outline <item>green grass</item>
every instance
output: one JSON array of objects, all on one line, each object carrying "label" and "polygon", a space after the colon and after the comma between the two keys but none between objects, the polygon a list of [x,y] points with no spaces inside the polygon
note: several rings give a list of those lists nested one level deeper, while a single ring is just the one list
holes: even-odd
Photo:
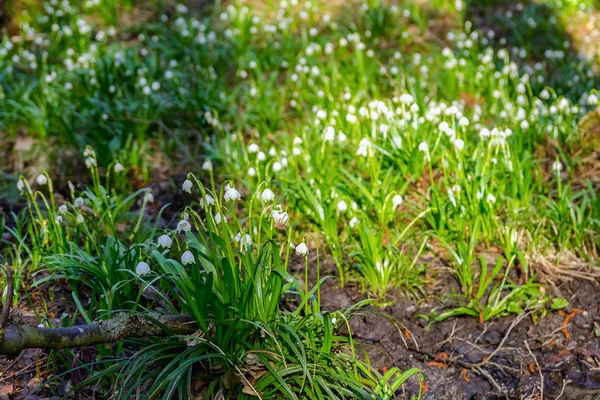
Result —
[{"label": "green grass", "polygon": [[[68,278],[81,314],[89,319],[108,318],[116,311],[141,312],[154,309],[192,314],[201,329],[185,347],[179,337],[131,343],[100,352],[108,361],[93,367],[92,381],[109,377],[124,398],[137,390],[153,396],[183,396],[200,378],[208,394],[260,391],[265,397],[341,397],[391,393],[406,377],[399,372],[383,377],[356,357],[350,331],[330,322],[350,320],[352,309],[329,315],[321,309],[319,283],[310,290],[307,272],[316,267],[319,282],[321,257],[333,261],[341,284],[355,282],[382,307],[396,294],[418,297],[427,295],[426,274],[437,268],[427,258],[451,266],[453,291],[439,298],[441,306],[425,317],[433,321],[467,315],[485,321],[536,307],[541,315],[565,303],[547,293],[540,278],[598,266],[600,199],[586,158],[596,150],[579,121],[598,106],[598,54],[580,56],[565,21],[592,12],[589,1],[518,3],[434,1],[430,6],[379,1],[338,5],[323,1],[254,4],[238,1],[193,11],[172,3],[146,5],[155,12],[138,25],[125,24],[123,16],[136,15],[136,3],[116,9],[116,2],[104,0],[94,7],[77,2],[54,4],[43,15],[33,9],[21,16],[20,37],[4,35],[0,47],[0,129],[10,142],[25,135],[34,138],[34,150],[14,151],[30,168],[19,181],[26,207],[12,224],[5,223],[5,256],[16,269],[20,285],[25,270],[50,269],[51,279]],[[179,222],[163,220],[164,204],[154,204],[149,186],[166,182],[158,193],[188,207],[177,209]],[[39,184],[33,158],[42,148],[56,165]],[[292,293],[298,301],[293,311],[281,308],[281,298]],[[15,179],[7,175],[4,198],[15,197]],[[291,277],[289,263],[304,263],[305,276]],[[164,233],[174,242],[168,252],[155,242]],[[319,253],[316,265],[301,257],[305,251]],[[552,256],[552,271],[540,264],[539,255]],[[83,181],[76,188],[59,176],[77,176]],[[85,153],[82,161],[64,162],[73,151]],[[135,268],[143,260],[151,273],[138,276]],[[80,303],[81,292],[91,293],[89,307]],[[248,384],[253,366],[262,373]],[[261,199],[267,187],[275,198]],[[199,369],[215,378],[196,377]],[[496,254],[492,263],[483,256]]]}]

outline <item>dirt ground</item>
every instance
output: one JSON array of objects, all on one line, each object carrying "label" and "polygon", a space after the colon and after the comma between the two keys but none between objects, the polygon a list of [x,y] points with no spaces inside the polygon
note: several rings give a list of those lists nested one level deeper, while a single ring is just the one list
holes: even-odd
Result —
[{"label": "dirt ground", "polygon": [[[394,367],[404,370],[417,367],[424,372],[424,382],[421,386],[424,399],[563,399],[600,400],[600,340],[597,335],[600,327],[600,292],[598,283],[582,280],[578,280],[563,284],[562,291],[569,294],[569,307],[564,310],[549,313],[545,318],[535,321],[527,313],[517,317],[506,317],[483,323],[472,317],[454,318],[428,326],[424,319],[414,318],[419,314],[428,315],[432,308],[440,304],[432,297],[417,301],[399,298],[392,306],[375,310],[385,312],[394,318],[401,327],[399,328],[382,317],[367,313],[351,320],[351,325],[354,335],[368,352],[372,364],[381,370]],[[332,279],[324,284],[322,302],[326,308],[333,310],[349,306],[364,298],[357,288],[347,287],[340,290]],[[409,399],[420,391],[418,380],[413,377],[397,394],[399,399]]]}]

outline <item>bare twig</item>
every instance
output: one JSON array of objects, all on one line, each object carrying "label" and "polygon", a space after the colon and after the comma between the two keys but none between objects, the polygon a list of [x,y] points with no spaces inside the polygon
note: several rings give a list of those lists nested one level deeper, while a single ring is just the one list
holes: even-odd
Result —
[{"label": "bare twig", "polygon": [[537,368],[540,378],[540,399],[544,399],[544,377],[541,369],[537,359],[536,357],[531,350],[527,341],[524,341],[525,346],[527,350],[531,356],[533,358]]},{"label": "bare twig", "polygon": [[504,344],[508,338],[512,330],[524,319],[533,313],[531,312],[524,312],[519,315],[511,324],[507,330],[501,341],[494,351],[483,361],[479,364],[484,364],[485,362],[489,362],[498,352],[502,350]]},{"label": "bare twig", "polygon": [[[562,396],[567,385],[573,381],[567,380],[563,380],[563,382],[561,390],[557,397],[556,396],[555,400],[559,400]],[[600,397],[600,396],[595,399],[598,400]]]}]

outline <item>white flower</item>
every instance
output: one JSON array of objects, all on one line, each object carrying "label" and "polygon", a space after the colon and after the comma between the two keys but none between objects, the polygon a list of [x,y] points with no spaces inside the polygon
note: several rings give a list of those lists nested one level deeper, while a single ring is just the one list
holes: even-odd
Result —
[{"label": "white flower", "polygon": [[138,263],[136,267],[136,274],[139,275],[137,276],[146,274],[150,272],[150,266],[145,262],[142,261]]},{"label": "white flower", "polygon": [[428,144],[425,142],[421,142],[418,147],[418,150],[423,152],[426,153],[428,152],[429,148],[428,149]]},{"label": "white flower", "polygon": [[462,139],[458,138],[453,143],[456,149],[460,151],[464,149],[465,143]]},{"label": "white flower", "polygon": [[395,209],[397,207],[403,203],[403,197],[399,195],[395,195],[392,200],[392,202]]},{"label": "white flower", "polygon": [[79,197],[77,197],[74,202],[74,206],[76,207],[80,207],[84,205],[84,201],[83,198]]},{"label": "white flower", "polygon": [[282,168],[282,166],[280,162],[277,161],[273,163],[273,171],[275,172],[279,172]]},{"label": "white flower", "polygon": [[335,138],[335,130],[332,126],[328,126],[325,131],[324,138],[324,140],[330,142],[334,140]]},{"label": "white flower", "polygon": [[18,190],[22,193],[24,188],[25,188],[25,185],[22,179],[20,179],[18,180],[16,185]]},{"label": "white flower", "polygon": [[598,103],[598,96],[597,96],[594,94],[590,94],[587,99],[587,104],[591,106],[596,106]]},{"label": "white flower", "polygon": [[371,142],[366,138],[364,138],[360,141],[359,146],[359,147],[356,154],[362,156],[366,157],[368,154],[368,150],[371,146]]},{"label": "white flower", "polygon": [[159,247],[168,248],[170,248],[172,244],[172,240],[168,235],[164,234],[163,235],[159,237],[157,242]]},{"label": "white flower", "polygon": [[251,153],[255,153],[259,152],[260,149],[258,145],[254,143],[252,143],[248,145],[248,152]]},{"label": "white flower", "polygon": [[154,202],[154,198],[153,194],[149,191],[148,191],[145,196],[144,200],[150,203]]},{"label": "white flower", "polygon": [[346,211],[348,207],[346,203],[342,200],[338,202],[337,207],[338,211],[340,212],[344,212]]},{"label": "white flower", "polygon": [[216,224],[220,224],[222,221],[222,220],[226,223],[227,223],[227,219],[220,213],[216,213],[214,216],[215,222]]},{"label": "white flower", "polygon": [[359,221],[357,217],[352,217],[352,218],[349,222],[350,227],[353,228],[359,223]]},{"label": "white flower", "polygon": [[232,200],[237,200],[241,198],[241,194],[239,191],[232,187],[228,188],[230,189],[227,189],[224,195],[224,199],[227,201]]},{"label": "white flower", "polygon": [[192,252],[188,250],[184,252],[181,257],[182,264],[185,265],[193,263],[195,260],[193,254],[191,253]]},{"label": "white flower", "polygon": [[186,231],[192,230],[191,229],[191,224],[185,219],[183,219],[179,221],[177,227],[177,232]]},{"label": "white flower", "polygon": [[97,166],[97,162],[95,158],[91,157],[89,157],[85,159],[85,164],[88,169],[90,169]]},{"label": "white flower", "polygon": [[208,171],[212,170],[213,168],[212,161],[211,163],[210,159],[207,159],[202,165],[202,169]]},{"label": "white flower", "polygon": [[494,203],[496,202],[496,197],[494,195],[490,194],[488,194],[487,199],[488,202],[493,204]]},{"label": "white flower", "polygon": [[82,214],[78,214],[76,218],[76,222],[79,224],[80,224],[84,222],[84,218]]},{"label": "white flower", "polygon": [[191,193],[191,191],[193,184],[191,180],[187,179],[183,182],[182,186],[182,190],[186,192]]},{"label": "white flower", "polygon": [[273,191],[267,188],[262,193],[261,198],[263,202],[265,202],[272,201],[275,197],[275,195]]},{"label": "white flower", "polygon": [[62,216],[58,215],[57,217],[56,215],[55,221],[57,224],[61,224],[63,220]]},{"label": "white flower", "polygon": [[250,167],[247,172],[248,176],[252,177],[256,176],[256,172],[255,168],[251,167]]},{"label": "white flower", "polygon": [[559,173],[563,168],[562,163],[559,161],[557,160],[553,162],[552,167],[552,171]]},{"label": "white flower", "polygon": [[306,256],[309,252],[307,245],[305,243],[301,243],[296,246],[296,254],[304,256]]},{"label": "white flower", "polygon": [[[213,197],[208,194],[205,195],[206,205],[209,205],[214,204],[215,201]],[[199,201],[200,206],[203,207],[204,207],[204,199],[201,198]]]},{"label": "white flower", "polygon": [[59,213],[64,214],[68,212],[68,210],[67,206],[63,204],[64,205],[59,206],[58,211]]},{"label": "white flower", "polygon": [[273,210],[271,213],[272,218],[273,216],[274,221],[280,223],[285,224],[289,221],[289,217],[288,213],[283,211]]},{"label": "white flower", "polygon": [[46,185],[48,181],[48,180],[46,176],[47,175],[42,174],[38,175],[36,179],[36,183],[39,185]]},{"label": "white flower", "polygon": [[125,170],[124,166],[122,164],[118,163],[116,163],[113,168],[113,169],[115,173],[119,173]]},{"label": "white flower", "polygon": [[[248,234],[246,234],[243,236],[244,240],[242,244],[246,245],[250,245],[252,243],[251,236]],[[240,231],[235,237],[235,241],[239,243],[241,240],[242,242],[242,234]]]}]

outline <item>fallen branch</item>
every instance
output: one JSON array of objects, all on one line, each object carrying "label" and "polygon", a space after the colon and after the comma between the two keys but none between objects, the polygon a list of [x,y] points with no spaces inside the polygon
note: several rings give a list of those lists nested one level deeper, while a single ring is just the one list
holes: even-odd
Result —
[{"label": "fallen branch", "polygon": [[0,354],[13,355],[19,354],[23,349],[32,348],[58,349],[82,347],[100,344],[117,342],[129,338],[136,338],[150,336],[160,336],[170,332],[174,334],[190,334],[197,331],[198,327],[193,318],[187,315],[131,314],[121,313],[108,320],[104,320],[97,323],[66,328],[47,328],[28,325],[19,325],[6,327],[0,349]]}]

